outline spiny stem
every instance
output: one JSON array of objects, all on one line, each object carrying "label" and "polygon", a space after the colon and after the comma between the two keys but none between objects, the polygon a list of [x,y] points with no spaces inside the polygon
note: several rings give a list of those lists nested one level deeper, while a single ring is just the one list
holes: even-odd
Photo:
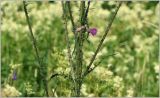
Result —
[{"label": "spiny stem", "polygon": [[88,1],[88,5],[85,13],[85,18],[87,18],[89,10],[90,5],[90,1]]},{"label": "spiny stem", "polygon": [[[103,57],[100,62],[97,63],[94,67],[89,69],[87,74],[86,73],[84,77],[90,73],[97,67],[101,64],[100,63],[105,59]],[[116,55],[116,53],[112,53],[114,54],[107,55],[107,57],[111,56]]]},{"label": "spiny stem", "polygon": [[68,7],[70,17],[72,25],[74,35],[75,41],[74,49],[73,50],[71,56],[72,56],[75,50],[77,39],[76,27],[74,21],[74,17],[73,19],[72,12],[70,2],[71,1],[67,1],[66,3]]},{"label": "spiny stem", "polygon": [[74,17],[73,19],[71,8],[70,1],[65,2],[67,3],[68,8],[71,21],[73,30],[74,35],[75,33],[75,31],[76,27],[74,21]]},{"label": "spiny stem", "polygon": [[[90,1],[88,1],[88,5],[85,13],[85,23],[88,29],[89,29],[88,19],[87,19],[89,11],[90,3]],[[89,36],[89,33],[88,33],[86,38],[90,37]]]},{"label": "spiny stem", "polygon": [[88,1],[88,5],[85,13],[85,17],[84,18],[87,25],[88,26],[87,18],[89,10],[90,5],[90,1]]},{"label": "spiny stem", "polygon": [[123,2],[120,2],[117,7],[115,11],[116,12],[112,14],[114,15],[112,15],[108,25],[102,38],[94,54],[91,59],[89,64],[86,69],[83,75],[83,79],[85,75],[86,77],[86,74],[88,74],[91,66],[95,59],[104,41],[109,31],[114,20],[116,15],[117,15],[117,13],[122,3]]},{"label": "spiny stem", "polygon": [[[76,36],[75,51],[75,55],[74,60],[75,58],[74,62],[75,60],[73,68],[73,72],[75,75],[75,80],[74,87],[72,91],[72,96],[77,97],[81,96],[80,95],[80,93],[82,82],[82,73],[83,57],[83,53],[82,49],[83,45],[83,35],[84,31],[85,30],[81,31],[78,33],[76,33],[77,37]],[[82,27],[84,23],[84,17],[85,7],[85,3],[83,0],[81,3],[80,11],[81,15],[80,16],[80,21]]]},{"label": "spiny stem", "polygon": [[[68,58],[70,66],[71,67],[71,71],[73,71],[73,60],[72,59],[70,45],[69,38],[67,24],[67,18],[66,7],[63,1],[60,3],[62,3],[63,17],[65,28],[65,36],[67,44],[68,56],[69,60]],[[74,79],[74,74],[71,74],[73,81]]]},{"label": "spiny stem", "polygon": [[63,17],[65,28],[65,36],[67,44],[68,56],[69,59],[68,59],[71,66],[73,65],[72,62],[71,52],[70,45],[69,37],[68,32],[67,23],[67,19],[65,7],[64,3],[62,2],[63,13]]},{"label": "spiny stem", "polygon": [[81,21],[81,26],[84,26],[85,24],[85,1],[81,1],[80,12],[81,12],[80,16],[81,14],[80,20],[81,18],[80,23]]},{"label": "spiny stem", "polygon": [[56,73],[52,75],[48,81],[49,81],[55,77],[56,77],[60,76],[68,79],[71,80],[71,78],[67,75],[63,73]]},{"label": "spiny stem", "polygon": [[[66,38],[67,45],[68,53],[69,61],[71,69],[71,78],[72,76],[71,80],[73,81],[73,84],[76,84],[75,79],[75,75],[74,68],[75,70],[74,66],[75,67],[73,63],[71,53],[69,39],[68,32],[67,23],[67,19],[66,6],[62,0],[62,6],[63,14],[63,18],[65,27],[65,31],[66,35],[65,34]],[[73,88],[75,87],[74,85]]]},{"label": "spiny stem", "polygon": [[26,16],[26,20],[28,24],[29,32],[30,30],[30,35],[32,42],[34,48],[36,53],[36,56],[38,63],[40,66],[39,68],[40,68],[39,71],[40,69],[40,74],[42,77],[42,81],[43,81],[46,93],[47,96],[49,96],[48,91],[47,80],[46,80],[41,68],[40,67],[45,68],[44,67],[44,65],[43,65],[41,60],[39,54],[36,41],[35,37],[34,37],[31,25],[28,14],[26,6],[27,6],[25,1],[23,1],[25,16]]}]

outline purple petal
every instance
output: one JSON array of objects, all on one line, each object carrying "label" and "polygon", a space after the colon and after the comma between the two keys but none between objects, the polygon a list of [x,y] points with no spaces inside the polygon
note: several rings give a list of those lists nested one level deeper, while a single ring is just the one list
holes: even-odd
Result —
[{"label": "purple petal", "polygon": [[97,33],[97,29],[95,28],[90,28],[89,30],[89,34],[90,32],[94,37]]},{"label": "purple petal", "polygon": [[16,80],[17,78],[16,71],[13,72],[12,80]]}]

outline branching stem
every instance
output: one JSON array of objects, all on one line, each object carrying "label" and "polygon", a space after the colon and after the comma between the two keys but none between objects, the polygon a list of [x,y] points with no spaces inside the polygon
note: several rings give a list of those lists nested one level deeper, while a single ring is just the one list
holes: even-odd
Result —
[{"label": "branching stem", "polygon": [[34,37],[31,25],[28,14],[26,6],[27,6],[26,2],[24,1],[23,1],[24,6],[24,10],[26,18],[27,24],[28,22],[28,26],[30,33],[30,35],[32,42],[36,55],[36,56],[38,63],[40,66],[39,65],[40,74],[42,77],[42,81],[43,81],[46,93],[46,96],[49,96],[48,91],[47,80],[44,78],[46,77],[43,72],[42,68],[44,68],[44,65],[43,65],[41,60],[39,54],[36,41],[35,37]]},{"label": "branching stem", "polygon": [[114,15],[112,15],[108,25],[102,38],[94,54],[91,59],[89,64],[86,69],[82,77],[84,78],[89,72],[90,69],[92,64],[93,64],[94,61],[103,43],[108,33],[115,18],[115,16],[116,16],[119,9],[122,3],[123,2],[120,2],[117,7],[115,11],[116,12],[112,14]]}]

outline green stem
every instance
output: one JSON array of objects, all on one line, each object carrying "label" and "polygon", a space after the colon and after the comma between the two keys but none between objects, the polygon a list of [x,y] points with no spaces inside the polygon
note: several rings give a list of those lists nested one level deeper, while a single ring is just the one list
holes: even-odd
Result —
[{"label": "green stem", "polygon": [[83,79],[87,74],[91,73],[89,71],[91,67],[91,66],[93,63],[102,45],[110,29],[115,18],[120,7],[122,3],[123,2],[120,2],[115,11],[115,13],[113,13],[110,20],[108,25],[102,38],[94,54],[91,59],[89,64],[86,69],[83,75]]},{"label": "green stem", "polygon": [[75,50],[76,44],[77,35],[75,31],[76,31],[76,27],[74,22],[74,18],[73,18],[71,6],[70,1],[67,1],[66,4],[67,4],[70,17],[73,31],[74,35],[75,43],[74,48],[72,52],[72,56],[73,55]]},{"label": "green stem", "polygon": [[[70,47],[69,39],[67,25],[67,17],[66,4],[67,4],[68,6],[69,2],[64,3],[62,0],[62,6],[63,14],[63,18],[65,27],[65,31],[66,35],[65,34],[66,38],[68,53],[69,61],[71,69],[71,75],[72,77],[71,78],[74,85],[73,86],[72,92],[71,90],[73,97],[75,95],[74,92],[75,92],[74,88],[76,83],[75,80],[75,75],[74,68],[75,70],[74,66],[75,68],[73,61],[72,62],[72,57]],[[73,25],[74,28],[74,21],[72,25]],[[74,17],[72,17],[71,22],[73,18]],[[70,8],[72,7],[67,7]],[[69,12],[70,14],[70,11]]]},{"label": "green stem", "polygon": [[72,25],[73,31],[74,35],[75,33],[75,29],[76,29],[73,16],[72,17],[72,12],[71,8],[70,1],[65,2],[67,3],[69,13]]},{"label": "green stem", "polygon": [[[73,89],[74,91],[72,95],[78,97],[80,96],[80,92],[82,83],[82,72],[83,58],[83,53],[82,49],[83,45],[83,39],[84,31],[80,31],[82,32],[77,33],[77,38],[75,50],[75,62],[74,71],[73,69],[75,76],[75,80],[74,89]],[[84,24],[84,22],[85,18],[84,20],[85,7],[85,3],[83,0],[81,3],[81,9],[80,7],[81,13],[80,19],[81,25],[82,27]]]},{"label": "green stem", "polygon": [[46,93],[46,96],[49,96],[48,91],[47,81],[45,77],[47,76],[45,76],[45,72],[44,69],[45,71],[45,66],[43,65],[41,60],[39,54],[36,41],[35,37],[34,37],[31,25],[28,14],[26,6],[27,6],[26,2],[24,0],[23,2],[24,6],[24,10],[26,18],[27,24],[28,22],[28,27],[30,32],[30,36],[32,41],[33,46],[35,50],[37,60],[39,65],[40,65],[39,68],[40,73],[39,73],[42,78],[42,79]]},{"label": "green stem", "polygon": [[68,57],[70,59],[68,59],[71,66],[73,65],[72,62],[72,58],[71,53],[70,44],[68,32],[67,23],[67,16],[66,11],[65,7],[66,9],[64,2],[62,0],[62,7],[63,13],[63,17],[65,28],[65,38],[67,43]]}]

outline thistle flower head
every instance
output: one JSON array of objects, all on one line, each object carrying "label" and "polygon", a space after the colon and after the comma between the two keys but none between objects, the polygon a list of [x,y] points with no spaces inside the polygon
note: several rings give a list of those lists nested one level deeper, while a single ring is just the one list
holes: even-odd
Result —
[{"label": "thistle flower head", "polygon": [[95,36],[97,33],[97,29],[95,28],[91,28],[87,31],[93,35],[91,36]]}]

